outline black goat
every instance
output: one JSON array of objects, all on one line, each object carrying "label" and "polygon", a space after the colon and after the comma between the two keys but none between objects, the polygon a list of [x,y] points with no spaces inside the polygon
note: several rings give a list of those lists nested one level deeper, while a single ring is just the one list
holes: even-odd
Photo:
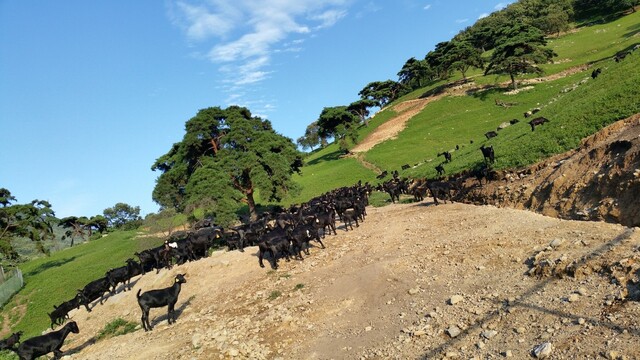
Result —
[{"label": "black goat", "polygon": [[490,131],[484,134],[487,139],[488,139],[498,136],[498,133],[495,131]]},{"label": "black goat", "polygon": [[332,230],[335,236],[337,235],[336,230],[336,214],[332,208],[329,212],[322,212],[315,215],[314,225],[318,230],[323,229],[322,238],[325,238],[327,231],[327,226],[329,229],[329,234]]},{"label": "black goat", "polygon": [[440,164],[436,166],[435,169],[437,172],[438,176],[442,176],[445,172],[445,168],[444,170],[443,164]]},{"label": "black goat", "polygon": [[429,183],[428,181],[427,186],[433,197],[435,205],[439,205],[438,198],[444,199],[443,200],[446,205],[446,201],[448,198],[451,202],[451,194],[452,188],[450,183],[445,181],[434,181]]},{"label": "black goat", "polygon": [[141,322],[146,332],[153,329],[149,321],[149,309],[168,306],[168,323],[171,324],[175,322],[176,318],[175,311],[175,307],[181,288],[181,284],[186,283],[185,274],[177,274],[174,280],[174,284],[170,287],[162,289],[151,290],[141,294],[141,288],[137,294],[137,300],[142,312]]},{"label": "black goat", "polygon": [[132,259],[130,258],[126,260],[126,265],[122,267],[111,269],[106,272],[105,276],[108,280],[111,287],[111,293],[115,293],[117,287],[120,283],[124,283],[124,291],[132,289],[131,288],[130,280],[135,276],[142,274],[142,266]]},{"label": "black goat", "polygon": [[485,162],[489,161],[490,163],[494,163],[495,159],[495,156],[493,146],[486,147],[483,145],[481,145],[480,149],[482,152],[484,159]]},{"label": "black goat", "polygon": [[594,70],[593,71],[591,75],[592,78],[595,79],[596,79],[601,72],[602,72],[601,68],[598,68]]},{"label": "black goat", "polygon": [[264,268],[263,260],[265,253],[269,253],[271,256],[270,264],[272,269],[276,270],[278,267],[277,258],[280,254],[284,254],[286,261],[290,261],[290,252],[291,252],[289,240],[286,236],[275,238],[267,242],[258,242],[259,252],[259,263],[260,267]]},{"label": "black goat", "polygon": [[323,250],[325,247],[320,238],[318,229],[311,223],[309,224],[303,224],[299,225],[292,229],[288,232],[288,236],[292,243],[292,253],[301,260],[302,258],[301,251],[305,250],[304,251],[306,255],[310,255],[309,250],[309,246],[310,240],[314,239],[319,242]]},{"label": "black goat", "polygon": [[55,360],[62,356],[62,352],[60,349],[69,333],[79,333],[79,329],[75,321],[71,321],[58,331],[53,331],[44,335],[34,337],[26,340],[20,344],[16,352],[21,360],[32,360],[53,351]]},{"label": "black goat", "polygon": [[409,164],[405,164],[401,166],[401,169],[404,170],[409,169],[411,166]]},{"label": "black goat", "polygon": [[623,60],[630,52],[628,51],[623,51],[619,52],[614,56],[615,62],[619,62]]},{"label": "black goat", "polygon": [[57,306],[54,305],[54,310],[48,314],[51,320],[51,329],[53,329],[55,325],[62,325],[67,318],[69,317],[68,314],[71,310],[80,308],[81,302],[81,297],[78,293],[75,297],[70,300],[64,302]]},{"label": "black goat", "polygon": [[529,121],[529,123],[533,131],[535,130],[535,126],[541,125],[547,122],[549,122],[549,120],[543,117],[539,117]]},{"label": "black goat", "polygon": [[380,173],[380,174],[376,176],[377,179],[381,179],[385,178],[388,174],[388,173],[386,170]]},{"label": "black goat", "polygon": [[193,252],[196,257],[200,256],[204,257],[208,257],[209,253],[209,248],[213,246],[215,241],[221,238],[223,233],[223,229],[216,227],[205,227],[207,228],[202,228],[193,233],[189,236],[188,241]]},{"label": "black goat", "polygon": [[23,333],[22,331],[19,331],[12,334],[7,338],[2,340],[0,340],[0,350],[9,350],[16,351],[15,346],[20,341],[20,337],[21,337]]},{"label": "black goat", "polygon": [[104,295],[108,292],[111,292],[109,280],[105,277],[98,279],[93,281],[89,283],[82,289],[77,291],[81,301],[81,305],[84,305],[87,311],[91,312],[89,305],[95,300],[99,298],[100,299],[99,303],[102,304],[105,299]]},{"label": "black goat", "polygon": [[513,119],[508,122],[512,125],[513,125],[519,122],[519,120],[517,119]]},{"label": "black goat", "polygon": [[359,218],[357,211],[353,209],[348,209],[344,211],[343,216],[343,221],[345,225],[345,231],[348,231],[349,227],[350,227],[352,231],[353,229],[352,221],[356,223],[356,227],[359,227],[358,217]]},{"label": "black goat", "polygon": [[445,151],[441,153],[436,154],[438,155],[436,156],[444,156],[445,158],[445,162],[451,162],[452,158],[451,152]]}]

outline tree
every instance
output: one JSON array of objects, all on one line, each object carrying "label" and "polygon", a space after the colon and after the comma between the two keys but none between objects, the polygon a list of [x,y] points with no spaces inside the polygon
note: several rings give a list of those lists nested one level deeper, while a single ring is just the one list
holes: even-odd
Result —
[{"label": "tree", "polygon": [[326,138],[322,138],[319,134],[319,127],[317,121],[315,121],[310,124],[306,128],[304,136],[300,137],[297,141],[298,145],[305,149],[309,149],[313,150],[314,147],[320,145],[322,147],[326,146],[327,142]]},{"label": "tree", "polygon": [[368,84],[357,94],[363,99],[368,99],[373,101],[377,107],[383,108],[385,105],[401,96],[401,92],[406,88],[401,84],[391,80],[387,80],[385,81],[376,81]]},{"label": "tree", "polygon": [[517,90],[516,76],[520,74],[534,73],[539,74],[543,73],[542,69],[538,67],[538,64],[547,63],[551,61],[554,56],[557,56],[553,50],[545,47],[546,41],[542,33],[538,28],[519,23],[517,23],[511,26],[501,29],[497,43],[489,63],[485,71],[485,75],[490,74],[509,74],[513,88]]},{"label": "tree", "polygon": [[137,227],[141,224],[140,209],[139,205],[134,207],[125,203],[117,203],[112,207],[103,210],[103,215],[110,227],[123,230],[130,230]]},{"label": "tree", "polygon": [[573,14],[565,11],[558,5],[551,5],[545,10],[546,14],[538,21],[539,26],[545,33],[550,34],[556,33],[558,36],[562,31],[566,31],[570,29],[570,16]]},{"label": "tree", "polygon": [[222,225],[221,217],[229,218],[235,215],[241,201],[246,203],[252,218],[257,218],[255,192],[259,190],[261,198],[270,201],[278,201],[288,194],[298,190],[291,178],[292,174],[299,171],[302,165],[300,154],[292,140],[275,132],[269,121],[251,115],[250,111],[243,107],[231,106],[225,109],[214,107],[201,110],[185,124],[186,132],[181,142],[175,144],[169,152],[157,160],[151,168],[162,172],[157,181],[153,194],[153,199],[164,208],[174,207],[178,210],[184,209],[186,205],[208,204],[210,213],[215,214],[217,223]]},{"label": "tree", "polygon": [[426,60],[418,60],[413,57],[406,61],[401,70],[398,72],[399,82],[407,86],[412,89],[415,89],[423,87],[425,82],[431,79],[434,74]]},{"label": "tree", "polygon": [[361,122],[368,126],[368,117],[370,113],[369,108],[376,107],[376,101],[369,99],[362,99],[354,102],[347,106],[347,111],[348,111],[355,115],[359,118]]},{"label": "tree", "polygon": [[90,218],[87,222],[85,226],[89,233],[88,235],[90,238],[93,234],[94,229],[100,233],[104,233],[106,230],[107,232],[108,225],[108,221],[104,216],[100,215],[95,215]]},{"label": "tree", "polygon": [[341,150],[346,151],[348,150],[348,146],[347,139],[350,139],[353,143],[357,143],[357,134],[356,130],[359,123],[359,118],[353,113],[349,111],[347,106],[337,106],[335,107],[325,107],[321,113],[317,121],[319,128],[319,135],[327,137],[333,137],[338,140],[338,143]]},{"label": "tree", "polygon": [[51,208],[51,204],[46,201],[34,200],[30,203],[26,204],[11,204],[16,201],[8,189],[2,188],[0,190],[0,224],[0,254],[11,260],[19,260],[19,255],[15,250],[12,244],[12,240],[16,238],[28,238],[36,243],[36,248],[41,252],[46,254],[47,252],[42,243],[43,240],[54,238],[52,223],[55,219],[55,214]]},{"label": "tree", "polygon": [[466,72],[472,67],[482,69],[484,65],[484,61],[482,57],[482,51],[474,47],[470,41],[464,40],[455,40],[449,41],[449,45],[446,49],[444,55],[444,62],[448,69],[454,69],[460,71],[464,79],[466,80]]},{"label": "tree", "polygon": [[450,64],[446,58],[446,53],[450,45],[450,41],[441,42],[436,45],[434,50],[429,52],[425,57],[425,61],[427,62],[431,69],[433,69],[437,75],[438,78],[443,80],[449,77]]},{"label": "tree", "polygon": [[74,243],[76,237],[80,237],[80,239],[84,240],[85,232],[86,227],[88,222],[88,218],[84,217],[69,216],[64,218],[60,220],[59,225],[60,226],[66,229],[65,234],[63,237],[63,241],[66,238],[70,238],[71,242],[70,246],[73,247]]}]

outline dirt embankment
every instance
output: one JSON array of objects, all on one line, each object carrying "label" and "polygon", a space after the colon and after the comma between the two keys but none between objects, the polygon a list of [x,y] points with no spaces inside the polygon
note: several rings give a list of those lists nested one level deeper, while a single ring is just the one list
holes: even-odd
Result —
[{"label": "dirt embankment", "polygon": [[469,179],[465,184],[464,196],[466,201],[473,203],[532,210],[549,216],[570,219],[604,221],[618,223],[628,226],[640,226],[640,113],[625,120],[619,121],[583,140],[580,148],[550,158],[525,169],[499,172],[496,176],[498,180],[479,186],[477,179]]}]

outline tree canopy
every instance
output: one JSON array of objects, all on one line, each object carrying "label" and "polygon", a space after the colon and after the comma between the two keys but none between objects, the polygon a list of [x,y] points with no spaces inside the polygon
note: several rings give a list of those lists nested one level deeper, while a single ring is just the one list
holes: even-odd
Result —
[{"label": "tree canopy", "polygon": [[241,202],[247,203],[251,218],[257,218],[255,192],[259,191],[261,198],[268,201],[278,201],[288,194],[298,190],[291,178],[292,174],[298,171],[302,165],[301,156],[292,140],[275,132],[269,121],[251,115],[250,111],[243,107],[231,106],[225,109],[214,107],[201,110],[192,118],[186,122],[184,136],[181,142],[174,144],[168,153],[157,159],[151,169],[162,171],[158,178],[152,197],[162,208],[174,208],[182,212],[187,206],[205,205],[208,215],[215,217],[218,224],[225,225],[235,220],[237,211]]},{"label": "tree canopy", "polygon": [[357,128],[360,118],[352,112],[351,112],[347,106],[337,106],[333,107],[325,107],[321,113],[317,121],[319,128],[319,135],[325,137],[333,137],[338,140],[338,143],[341,150],[346,151],[348,147],[347,139],[350,139],[353,143],[357,143]]},{"label": "tree canopy", "polygon": [[510,76],[513,88],[517,90],[516,76],[522,74],[535,73],[540,74],[544,71],[537,65],[550,62],[553,57],[557,56],[553,50],[545,47],[546,41],[541,31],[536,27],[520,23],[516,23],[510,26],[505,27],[500,31],[498,44],[494,50],[489,63],[484,74],[506,74]]},{"label": "tree canopy", "polygon": [[7,188],[0,188],[0,218],[0,253],[6,258],[12,260],[19,260],[19,255],[15,250],[12,244],[12,240],[16,238],[27,238],[35,242],[38,250],[43,253],[48,253],[43,245],[42,241],[54,237],[52,223],[55,219],[55,214],[51,208],[51,204],[46,201],[38,200],[34,200],[26,204],[12,204],[17,201]]},{"label": "tree canopy", "polygon": [[[119,202],[112,207],[103,210],[103,215],[110,227],[125,230],[130,230],[139,226],[142,219],[140,215],[140,206],[132,206],[128,204]],[[89,221],[80,219],[82,227],[89,226]]]}]

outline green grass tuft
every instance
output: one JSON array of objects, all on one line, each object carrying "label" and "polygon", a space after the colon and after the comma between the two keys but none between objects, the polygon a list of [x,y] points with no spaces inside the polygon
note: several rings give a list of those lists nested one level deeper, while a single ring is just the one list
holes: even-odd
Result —
[{"label": "green grass tuft", "polygon": [[106,324],[104,328],[100,331],[96,337],[96,340],[100,340],[113,337],[123,335],[129,333],[134,332],[138,324],[125,320],[121,318],[117,318],[112,321]]},{"label": "green grass tuft", "polygon": [[275,290],[271,292],[268,298],[269,301],[274,300],[281,296],[282,295],[281,291]]}]

